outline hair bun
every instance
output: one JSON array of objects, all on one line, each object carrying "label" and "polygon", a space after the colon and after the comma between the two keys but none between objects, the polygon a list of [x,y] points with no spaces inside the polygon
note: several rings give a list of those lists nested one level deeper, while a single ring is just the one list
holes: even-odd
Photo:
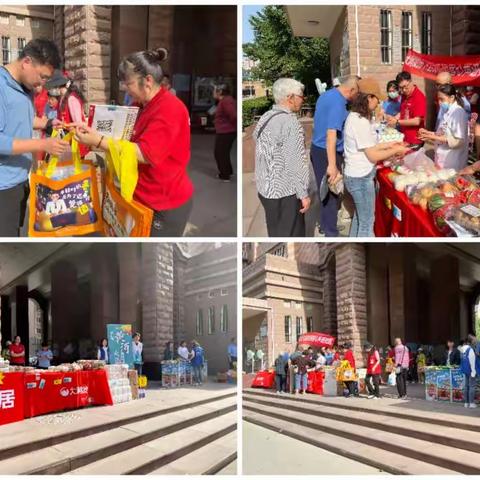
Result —
[{"label": "hair bun", "polygon": [[155,50],[154,49],[154,54],[159,62],[161,62],[167,60],[168,56],[168,50],[165,48],[159,48]]}]

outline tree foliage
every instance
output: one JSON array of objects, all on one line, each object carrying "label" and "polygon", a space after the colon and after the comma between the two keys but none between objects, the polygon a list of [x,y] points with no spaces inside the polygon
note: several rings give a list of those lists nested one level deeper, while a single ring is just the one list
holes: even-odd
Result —
[{"label": "tree foliage", "polygon": [[288,22],[287,15],[283,7],[277,6],[266,6],[257,15],[250,17],[249,21],[254,33],[254,41],[243,45],[244,56],[258,62],[258,65],[252,69],[252,78],[265,80],[269,86],[280,77],[290,77],[298,80],[305,84],[307,93],[313,94],[316,90],[314,82],[316,77],[323,80],[330,79],[329,47],[328,40],[321,38],[309,38],[295,37]]}]

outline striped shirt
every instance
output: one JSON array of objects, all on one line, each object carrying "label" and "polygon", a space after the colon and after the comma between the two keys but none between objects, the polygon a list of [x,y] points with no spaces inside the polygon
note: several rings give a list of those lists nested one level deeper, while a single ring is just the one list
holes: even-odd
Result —
[{"label": "striped shirt", "polygon": [[[255,151],[255,170],[256,184],[259,194],[265,198],[276,199],[294,195],[300,199],[307,198],[310,174],[305,144],[304,131],[295,113],[291,112],[286,108],[276,105],[261,117],[255,129],[253,137],[256,144]],[[267,121],[268,123],[259,135],[259,132]]]}]

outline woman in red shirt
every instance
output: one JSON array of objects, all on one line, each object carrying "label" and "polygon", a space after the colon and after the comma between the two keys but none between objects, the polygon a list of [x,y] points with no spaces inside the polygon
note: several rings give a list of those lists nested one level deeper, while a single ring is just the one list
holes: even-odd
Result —
[{"label": "woman in red shirt", "polygon": [[13,343],[9,346],[10,358],[10,362],[12,365],[16,365],[25,366],[25,348],[21,341],[20,336],[16,336]]},{"label": "woman in red shirt", "polygon": [[[127,93],[140,108],[131,141],[136,144],[138,167],[138,180],[134,195],[135,199],[154,211],[150,237],[175,237],[182,236],[191,213],[192,207],[193,185],[187,173],[187,168],[190,158],[190,125],[189,112],[181,100],[160,85],[164,74],[160,63],[167,58],[167,52],[164,48],[159,50],[137,52],[126,57],[120,64],[118,71],[119,78],[124,83]],[[76,127],[76,136],[81,143],[104,151],[108,151],[108,143],[105,137],[89,127],[82,125]]]},{"label": "woman in red shirt", "polygon": [[[380,385],[382,369],[381,364],[379,352],[375,346],[367,343],[364,347],[365,351],[367,354],[367,374],[365,380],[366,386],[369,394],[368,399],[376,399],[380,398],[380,390],[379,385]],[[373,387],[372,384],[372,379],[373,381]]]},{"label": "woman in red shirt", "polygon": [[237,112],[236,101],[230,94],[230,90],[228,85],[217,85],[214,90],[214,97],[218,104],[215,113],[215,127],[216,133],[214,154],[219,172],[218,177],[220,180],[228,182],[233,172],[230,156],[230,152],[233,144],[236,138],[237,124]]}]

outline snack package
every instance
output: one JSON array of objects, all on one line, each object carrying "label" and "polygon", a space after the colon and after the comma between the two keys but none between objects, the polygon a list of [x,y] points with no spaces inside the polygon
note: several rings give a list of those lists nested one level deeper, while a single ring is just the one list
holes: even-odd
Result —
[{"label": "snack package", "polygon": [[474,235],[478,236],[480,233],[480,208],[474,205],[468,204],[463,204],[456,209],[453,214],[453,220],[459,225]]}]

